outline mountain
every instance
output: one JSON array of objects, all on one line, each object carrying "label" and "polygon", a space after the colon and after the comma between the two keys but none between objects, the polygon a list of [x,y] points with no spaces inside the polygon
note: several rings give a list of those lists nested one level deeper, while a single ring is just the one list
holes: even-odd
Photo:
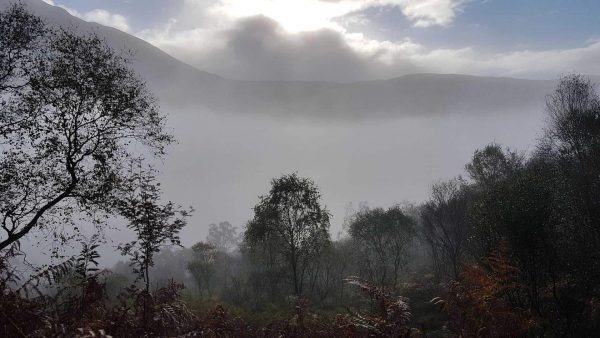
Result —
[{"label": "mountain", "polygon": [[[457,113],[467,113],[484,114],[506,111],[528,110],[539,106],[554,84],[552,81],[539,81],[457,75],[427,74],[415,74],[387,80],[373,81],[343,84],[339,83],[311,82],[258,82],[222,81],[221,86],[197,88],[198,95],[210,108],[234,112],[245,111],[256,113],[265,113],[275,117],[288,116],[299,116],[332,119],[360,119],[439,115]],[[171,93],[170,97],[180,101],[188,97],[188,93]]]},{"label": "mountain", "polygon": [[[72,16],[64,9],[50,5],[40,0],[26,0],[25,2],[31,10],[52,24],[75,28],[84,33],[94,32],[106,39],[109,44],[118,49],[130,49],[135,51],[135,70],[146,80],[150,87],[167,106],[188,107],[228,113],[261,114],[283,119],[293,117],[344,120],[414,116],[423,116],[458,113],[486,114],[496,112],[518,112],[540,107],[545,95],[552,89],[554,82],[502,78],[433,74],[414,74],[386,80],[348,83],[274,81],[238,81],[224,78],[199,70],[176,59],[145,41],[116,29],[84,21]],[[12,1],[0,0],[0,4],[5,5]]]}]

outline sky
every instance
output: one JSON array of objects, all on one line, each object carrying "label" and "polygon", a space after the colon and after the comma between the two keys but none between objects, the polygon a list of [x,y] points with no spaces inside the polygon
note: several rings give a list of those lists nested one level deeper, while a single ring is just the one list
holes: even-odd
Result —
[{"label": "sky", "polygon": [[600,74],[600,1],[589,0],[247,0],[46,0],[83,19],[114,27],[143,39],[197,68],[229,78],[247,80],[300,80],[346,82],[390,78],[412,73],[453,73],[539,79],[553,79],[562,74],[573,72]]}]

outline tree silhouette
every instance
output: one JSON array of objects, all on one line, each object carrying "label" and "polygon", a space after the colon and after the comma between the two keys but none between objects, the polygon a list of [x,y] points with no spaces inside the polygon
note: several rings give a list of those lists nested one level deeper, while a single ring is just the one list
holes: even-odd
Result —
[{"label": "tree silhouette", "polygon": [[[49,29],[17,5],[0,17],[0,32],[9,32],[12,37],[3,35],[0,39],[0,70],[2,78],[0,94],[3,98],[0,115],[0,142],[2,149],[0,160],[0,251],[19,240],[35,228],[69,224],[74,213],[102,211],[110,211],[116,193],[127,179],[126,167],[128,162],[141,155],[160,156],[172,141],[172,137],[164,131],[164,117],[160,115],[153,97],[129,67],[127,57],[113,50],[98,36],[80,36],[64,29]],[[9,52],[14,44],[15,53]]]},{"label": "tree silhouette", "polygon": [[143,168],[140,162],[132,167],[131,182],[131,192],[120,198],[117,204],[117,210],[128,222],[127,226],[136,233],[137,239],[133,241],[120,246],[122,253],[131,256],[134,271],[143,280],[146,292],[149,292],[150,282],[149,268],[153,265],[153,257],[164,245],[180,245],[179,231],[186,225],[186,219],[191,215],[192,209],[186,210],[179,207],[170,202],[164,204],[160,203],[161,193],[160,185],[156,182],[152,168]]},{"label": "tree silhouette", "polygon": [[294,173],[272,181],[272,187],[268,195],[260,197],[260,201],[254,208],[255,217],[249,222],[245,235],[245,240],[252,247],[258,247],[262,243],[267,242],[278,243],[273,247],[278,255],[282,256],[290,271],[290,278],[296,295],[302,294],[305,275],[312,259],[317,256],[323,246],[329,244],[329,213],[320,203],[320,194],[314,182],[307,178],[301,178]]},{"label": "tree silhouette", "polygon": [[349,226],[349,232],[359,252],[356,259],[360,261],[359,268],[372,282],[376,282],[379,288],[384,289],[388,287],[395,288],[402,268],[408,259],[408,247],[415,234],[415,221],[403,213],[400,207],[396,206],[386,210],[379,208],[362,210],[355,215]]}]

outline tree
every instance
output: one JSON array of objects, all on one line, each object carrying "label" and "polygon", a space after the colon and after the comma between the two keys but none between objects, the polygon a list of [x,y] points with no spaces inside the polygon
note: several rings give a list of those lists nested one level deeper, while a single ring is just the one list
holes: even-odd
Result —
[{"label": "tree", "polygon": [[321,196],[317,187],[311,179],[298,177],[296,173],[272,180],[272,186],[268,195],[261,196],[259,202],[254,208],[254,218],[249,223],[245,233],[245,240],[252,250],[259,247],[264,243],[275,243],[274,250],[276,255],[283,257],[289,270],[294,293],[298,295],[302,295],[306,271],[309,267],[312,259],[318,255],[322,248],[330,243],[329,232],[329,212],[320,203]]},{"label": "tree", "polygon": [[553,200],[549,201],[551,214],[552,232],[545,229],[552,241],[556,257],[549,266],[551,270],[549,284],[553,289],[552,311],[547,311],[555,327],[557,334],[577,336],[586,336],[599,331],[598,306],[594,301],[600,296],[598,287],[600,280],[600,183],[600,98],[596,85],[592,83],[588,77],[574,74],[562,77],[553,93],[547,97],[547,107],[548,121],[545,136],[539,147],[537,157],[549,164],[550,168],[547,181],[551,182]]},{"label": "tree", "polygon": [[209,233],[206,239],[208,243],[215,247],[215,248],[224,252],[229,252],[233,250],[238,246],[239,242],[239,236],[237,232],[237,227],[232,226],[229,222],[225,221],[226,222],[220,222],[218,226],[214,223],[209,225]]},{"label": "tree", "polygon": [[[509,201],[518,196],[512,196],[506,192],[508,184],[513,181],[518,174],[522,173],[526,165],[524,157],[509,149],[504,150],[501,146],[493,142],[483,148],[475,151],[471,161],[464,166],[473,183],[469,186],[472,196],[472,202],[467,217],[474,223],[470,246],[471,253],[477,257],[484,257],[497,247],[498,243],[504,235],[497,221],[507,215],[504,209],[515,207]],[[503,213],[502,215],[492,214],[495,212]]]},{"label": "tree", "polygon": [[216,248],[211,244],[203,242],[198,242],[192,246],[192,260],[189,262],[187,267],[198,285],[199,291],[201,294],[204,290],[209,297],[211,293],[211,283],[214,276],[216,259],[218,254]]},{"label": "tree", "polygon": [[41,19],[29,13],[22,4],[13,4],[5,11],[0,13],[0,89],[4,96],[1,101],[2,105],[7,103],[6,95],[14,94],[14,92],[29,85],[29,80],[30,74],[35,68],[35,49],[41,46],[43,38],[48,32]]},{"label": "tree", "polygon": [[471,179],[477,184],[485,188],[489,187],[508,177],[522,167],[522,157],[515,152],[508,150],[505,152],[497,143],[492,143],[481,149],[477,149],[474,154],[471,162],[466,165],[465,168]]},{"label": "tree", "polygon": [[467,252],[467,243],[470,233],[470,225],[467,218],[467,213],[469,202],[469,192],[463,181],[458,178],[447,182],[441,182],[433,186],[431,199],[422,207],[421,214],[423,225],[424,236],[432,251],[432,257],[437,270],[444,274],[450,274],[453,278],[458,278],[460,266],[464,259]]},{"label": "tree", "polygon": [[150,307],[150,269],[154,264],[153,256],[166,245],[180,245],[179,231],[186,225],[186,220],[193,210],[184,210],[170,202],[160,204],[161,193],[160,184],[156,183],[153,168],[143,168],[142,162],[137,161],[130,170],[129,192],[118,199],[116,207],[119,212],[128,222],[128,227],[136,233],[137,239],[119,246],[122,254],[130,256],[134,273],[144,282],[144,290],[142,294],[143,304],[143,311],[142,322],[144,327],[148,326]]},{"label": "tree", "polygon": [[380,208],[370,209],[366,208],[356,214],[349,225],[349,233],[358,251],[357,259],[361,261],[359,269],[373,282],[383,289],[391,287],[392,291],[396,287],[402,267],[406,264],[408,257],[408,248],[415,235],[415,221],[404,213],[398,205],[387,210]]},{"label": "tree", "polygon": [[[600,244],[600,98],[595,87],[588,78],[581,75],[569,75],[561,79],[554,93],[547,98],[547,107],[549,122],[546,131],[545,146],[550,150],[546,153],[555,158],[558,170],[564,183],[562,191],[564,199],[572,202],[568,216],[577,227],[572,229],[574,235],[579,237],[580,242],[589,243],[589,248],[597,248]],[[581,247],[585,251],[589,250]]]},{"label": "tree", "polygon": [[[0,162],[0,206],[1,220],[0,251],[22,238],[32,230],[57,224],[64,225],[69,223],[75,213],[111,210],[113,201],[123,181],[127,182],[126,164],[140,154],[161,155],[173,139],[164,130],[164,117],[160,115],[153,97],[129,67],[127,57],[113,50],[96,35],[80,36],[64,29],[49,29],[17,5],[0,17],[0,32],[10,32],[0,38],[0,71],[3,75],[0,97],[7,98],[0,107],[0,143],[3,147]],[[13,44],[16,52],[9,52]]]},{"label": "tree", "polygon": [[165,204],[160,203],[161,193],[160,184],[156,183],[152,168],[144,169],[139,161],[137,166],[133,167],[131,177],[131,192],[118,200],[117,208],[119,212],[128,222],[128,227],[136,233],[137,239],[133,241],[120,246],[122,254],[131,256],[134,272],[144,281],[146,294],[149,292],[150,282],[149,268],[154,265],[153,258],[154,254],[159,252],[165,245],[180,245],[179,231],[187,224],[186,220],[194,209],[185,210],[169,201]]},{"label": "tree", "polygon": [[469,217],[472,227],[472,246],[478,245],[480,248],[479,255],[487,256],[502,243],[507,244],[517,265],[521,272],[522,281],[527,288],[527,300],[532,309],[540,311],[540,293],[546,287],[549,277],[558,266],[552,240],[556,235],[555,225],[553,217],[554,199],[553,195],[554,187],[551,172],[545,163],[532,159],[523,164],[522,168],[515,171],[509,176],[497,181],[494,185],[480,191],[473,203]]}]

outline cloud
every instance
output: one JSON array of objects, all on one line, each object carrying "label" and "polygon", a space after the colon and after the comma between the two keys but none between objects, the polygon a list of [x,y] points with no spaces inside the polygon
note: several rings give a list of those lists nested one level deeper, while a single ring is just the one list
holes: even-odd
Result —
[{"label": "cloud", "polygon": [[51,5],[60,7],[64,9],[72,15],[86,21],[93,22],[103,25],[115,28],[125,32],[130,32],[131,30],[130,26],[126,17],[122,15],[118,14],[114,14],[106,10],[102,9],[96,9],[89,11],[85,12],[81,12],[69,7],[63,5],[57,4],[52,0],[42,0]]},{"label": "cloud", "polygon": [[[392,6],[398,6],[406,17],[417,27],[426,27],[438,25],[443,26],[450,24],[462,7],[469,0],[319,0],[323,3],[348,4],[353,4],[358,5],[351,10],[355,11],[371,7]],[[350,12],[344,13],[349,14]]]},{"label": "cloud", "polygon": [[[441,26],[451,24],[468,0],[305,0],[300,7],[287,0],[258,0],[250,2],[246,0],[180,0],[169,9],[173,16],[165,25],[134,32],[138,36],[197,68],[229,78],[248,80],[303,80],[345,82],[390,78],[416,72],[451,73],[529,78],[554,78],[561,73],[576,72],[599,74],[600,41],[590,40],[578,48],[545,50],[516,49],[512,51],[492,53],[469,45],[458,48],[440,48],[434,45],[429,46],[409,38],[394,40],[376,39],[348,29],[335,22],[338,15],[369,6],[397,5],[416,26]],[[101,10],[82,13],[70,10],[76,15],[90,21],[95,21],[125,30],[130,30],[126,18]]]},{"label": "cloud", "polygon": [[435,25],[444,26],[450,24],[460,9],[466,2],[465,0],[406,0],[399,3],[403,14],[413,22],[416,27],[427,27]]},{"label": "cloud", "polygon": [[563,73],[573,73],[600,74],[600,42],[593,42],[583,47],[567,49],[562,49],[535,51],[528,50],[499,54],[483,60],[478,60],[477,54],[472,51],[469,54],[470,62],[478,66],[477,72],[489,72],[494,69],[500,70],[495,73],[500,75],[511,76],[537,78],[547,78],[549,75],[554,77]]},{"label": "cloud", "polygon": [[[197,67],[230,78],[249,80],[304,80],[345,82],[387,77],[384,66],[393,59],[389,54],[418,49],[419,46],[410,42],[391,44],[384,50],[385,43],[374,43],[359,34],[346,35],[332,29],[322,29],[308,32],[290,33],[275,21],[264,16],[256,16],[236,21],[233,27],[217,32],[199,29],[175,32],[170,25],[162,31],[147,31],[139,37],[145,39]],[[401,65],[394,66],[403,72],[413,72],[418,70],[408,61]]]},{"label": "cloud", "polygon": [[80,17],[84,20],[98,23],[107,26],[113,27],[126,32],[130,31],[130,27],[125,17],[121,15],[117,14],[113,14],[105,10],[101,9],[95,9],[88,12],[83,13]]},{"label": "cloud", "polygon": [[300,1],[278,0],[223,0],[219,1],[195,0],[186,0],[183,5],[184,9],[183,13],[192,13],[197,16],[198,12],[209,13],[216,16],[233,20],[259,15],[263,15],[276,21],[285,29],[290,32],[296,32],[326,28],[341,31],[344,29],[334,20],[351,13],[373,7],[390,6],[396,6],[400,8],[403,14],[417,26],[426,27],[437,25],[444,26],[450,24],[467,0],[306,0]]},{"label": "cloud", "polygon": [[518,50],[500,53],[483,52],[472,46],[454,49],[432,48],[409,39],[393,41],[371,39],[360,33],[351,33],[328,28],[305,32],[290,32],[276,21],[263,15],[235,20],[223,25],[221,29],[196,28],[177,31],[175,21],[160,29],[144,31],[139,36],[198,68],[230,78],[249,80],[313,80],[343,82],[389,78],[417,72],[448,73],[546,79],[553,78],[560,74],[573,71],[594,74],[600,74],[600,64],[596,61],[600,56],[600,42],[591,40],[581,48],[546,50]]}]

